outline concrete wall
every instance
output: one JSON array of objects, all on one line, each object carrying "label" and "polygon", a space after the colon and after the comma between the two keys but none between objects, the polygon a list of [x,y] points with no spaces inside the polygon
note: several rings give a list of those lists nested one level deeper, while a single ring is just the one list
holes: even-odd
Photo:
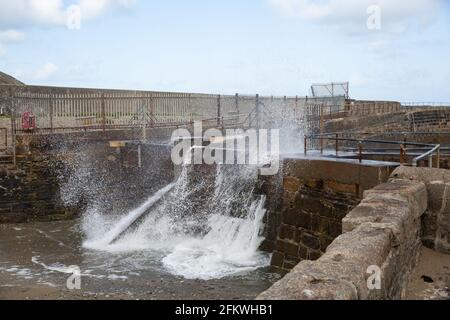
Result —
[{"label": "concrete wall", "polygon": [[[345,300],[368,299],[397,299],[401,298],[410,275],[418,260],[421,244],[420,234],[421,226],[421,217],[427,208],[428,202],[427,190],[425,184],[416,180],[400,179],[394,179],[364,193],[364,199],[343,221],[343,234],[333,241],[323,256],[316,261],[302,261],[287,275],[268,290],[260,295],[257,299],[266,300],[278,299],[299,300],[319,300],[326,299]],[[368,284],[370,267],[377,267],[381,272],[381,290],[370,290]]]},{"label": "concrete wall", "polygon": [[396,165],[386,165],[365,163],[360,164],[356,161],[341,161],[318,159],[290,158],[283,161],[282,183],[277,183],[276,177],[271,178],[263,188],[263,192],[268,195],[267,199],[268,213],[268,229],[263,249],[274,253],[271,264],[273,269],[286,273],[301,261],[306,259],[313,260],[320,258],[327,248],[342,232],[342,220],[359,202],[364,191],[369,189],[387,180]]}]

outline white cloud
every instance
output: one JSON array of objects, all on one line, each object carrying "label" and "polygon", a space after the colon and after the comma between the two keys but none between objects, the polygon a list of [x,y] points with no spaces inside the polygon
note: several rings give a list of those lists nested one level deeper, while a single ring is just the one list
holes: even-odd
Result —
[{"label": "white cloud", "polygon": [[51,26],[58,27],[66,27],[70,20],[70,8],[75,5],[79,7],[81,14],[81,22],[95,19],[107,13],[112,10],[122,8],[130,8],[135,5],[137,0],[74,0],[70,1],[58,0],[0,0],[0,56],[5,56],[7,52],[4,44],[22,41],[25,37],[24,33],[19,30],[34,26],[43,27],[47,27]]},{"label": "white cloud", "polygon": [[10,29],[10,30],[0,31],[0,57],[3,57],[7,55],[7,50],[5,46],[5,44],[10,43],[15,43],[20,42],[24,40],[25,36],[22,32],[15,30]]},{"label": "white cloud", "polygon": [[53,76],[58,70],[58,66],[53,63],[49,62],[45,64],[36,71],[33,78],[37,80],[47,80]]},{"label": "white cloud", "polygon": [[130,8],[136,4],[136,0],[80,0],[79,5],[81,10],[81,14],[83,19],[93,19],[98,17],[115,8]]},{"label": "white cloud", "polygon": [[19,31],[10,29],[11,30],[0,31],[0,42],[7,43],[15,42],[19,42],[23,41],[25,37],[24,33]]},{"label": "white cloud", "polygon": [[401,0],[325,0],[321,1],[309,0],[266,0],[276,9],[287,16],[298,17],[310,21],[315,21],[347,28],[347,31],[352,32],[349,27],[354,28],[353,32],[359,32],[363,29],[367,30],[366,23],[368,16],[367,9],[371,6],[376,5],[381,8],[382,27],[382,31],[393,32],[399,33],[405,31],[412,21],[425,25],[432,22],[432,17],[438,10],[445,0],[411,0],[407,1]]},{"label": "white cloud", "polygon": [[0,27],[10,27],[21,28],[29,26],[64,26],[67,19],[67,9],[72,5],[79,5],[81,9],[82,19],[87,20],[94,19],[105,14],[110,10],[117,8],[131,8],[136,2],[136,0],[79,0],[68,3],[62,0],[0,0]]}]

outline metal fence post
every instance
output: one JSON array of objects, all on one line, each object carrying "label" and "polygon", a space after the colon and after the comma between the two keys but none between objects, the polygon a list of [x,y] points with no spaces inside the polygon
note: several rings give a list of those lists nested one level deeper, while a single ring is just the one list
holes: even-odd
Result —
[{"label": "metal fence post", "polygon": [[321,133],[320,144],[320,152],[322,156],[324,152],[324,138]]},{"label": "metal fence post", "polygon": [[400,165],[402,165],[406,162],[405,159],[406,154],[405,150],[405,146],[404,145],[400,145],[400,160],[399,158]]},{"label": "metal fence post", "polygon": [[259,98],[259,94],[256,94],[256,112],[256,125],[257,129],[260,129],[261,125],[261,114]]},{"label": "metal fence post", "polygon": [[16,114],[14,99],[14,92],[12,88],[9,91],[9,102],[10,106],[11,122],[11,130],[12,144],[13,160],[13,164],[14,168],[15,168],[17,164],[16,153],[16,117],[15,112]]},{"label": "metal fence post", "polygon": [[54,131],[54,115],[53,104],[53,100],[49,94],[49,100],[50,116],[50,125],[51,133],[55,132]]},{"label": "metal fence post", "polygon": [[151,93],[149,98],[150,120],[150,127],[152,128],[156,124],[155,122],[154,107],[153,96]]},{"label": "metal fence post", "polygon": [[235,109],[237,113],[237,124],[239,124],[241,120],[240,112],[239,107],[240,107],[239,104],[239,95],[237,92],[235,95]]},{"label": "metal fence post", "polygon": [[358,153],[359,163],[362,163],[362,159],[363,147],[362,141],[359,141],[358,146]]},{"label": "metal fence post", "polygon": [[190,123],[192,124],[194,120],[193,119],[193,113],[191,103],[191,95],[189,92],[188,99],[188,106],[190,117]]},{"label": "metal fence post", "polygon": [[437,168],[440,169],[440,152],[441,154],[440,150],[440,146],[437,151]]},{"label": "metal fence post", "polygon": [[304,139],[304,154],[306,158],[307,155],[307,137],[305,134]]},{"label": "metal fence post", "polygon": [[336,141],[335,139],[336,144],[335,149],[336,147],[336,157],[338,157],[339,151],[339,134],[336,134]]},{"label": "metal fence post", "polygon": [[101,95],[101,107],[102,121],[103,131],[106,131],[106,111],[105,96],[103,92]]},{"label": "metal fence post", "polygon": [[217,126],[219,127],[221,124],[221,113],[222,115],[221,106],[221,95],[218,95],[217,100]]}]

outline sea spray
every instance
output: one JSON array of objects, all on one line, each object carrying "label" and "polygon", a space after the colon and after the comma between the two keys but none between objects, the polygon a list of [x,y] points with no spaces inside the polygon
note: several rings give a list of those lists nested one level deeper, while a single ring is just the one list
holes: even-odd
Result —
[{"label": "sea spray", "polygon": [[[161,252],[161,267],[174,274],[191,279],[211,279],[224,277],[250,271],[268,265],[269,259],[268,255],[258,251],[260,244],[265,239],[261,236],[264,228],[263,221],[265,214],[265,197],[254,193],[258,180],[258,168],[254,166],[217,166],[211,193],[204,192],[208,189],[208,179],[192,179],[195,174],[191,166],[185,165],[176,183],[165,188],[153,196],[141,206],[120,219],[105,233],[89,238],[84,244],[86,248],[117,253],[141,250]],[[138,226],[114,241],[137,217],[144,214],[145,219]],[[202,205],[198,206],[195,199],[202,196]],[[153,200],[159,199],[162,194],[164,198],[157,203]],[[89,223],[102,220],[92,218]]]},{"label": "sea spray", "polygon": [[215,214],[209,217],[208,224],[210,230],[206,235],[200,238],[192,238],[175,247],[170,254],[163,259],[163,263],[166,268],[173,273],[189,279],[200,279],[207,280],[216,278],[220,278],[239,273],[253,270],[267,265],[267,255],[258,252],[258,248],[264,239],[261,235],[263,228],[264,209],[265,197],[261,196],[259,200],[253,202],[247,218],[238,218]]},{"label": "sea spray", "polygon": [[148,209],[158,201],[166,194],[174,188],[174,184],[170,184],[157,192],[152,196],[145,202],[140,206],[125,216],[120,219],[116,225],[110,230],[100,238],[92,241],[86,241],[84,244],[85,247],[90,248],[101,248],[105,246],[110,244],[119,237],[122,232],[126,231],[126,229],[145,213]]}]

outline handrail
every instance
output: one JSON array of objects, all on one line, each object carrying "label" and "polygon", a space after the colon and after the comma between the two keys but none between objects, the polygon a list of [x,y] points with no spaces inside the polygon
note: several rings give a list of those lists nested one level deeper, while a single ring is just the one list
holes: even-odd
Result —
[{"label": "handrail", "polygon": [[335,141],[336,157],[339,153],[339,141],[352,142],[358,142],[358,153],[359,161],[362,162],[363,150],[363,144],[367,143],[384,144],[396,145],[400,146],[400,163],[403,164],[406,157],[407,149],[408,145],[409,146],[432,148],[425,153],[413,159],[412,164],[410,165],[417,167],[419,162],[420,161],[428,157],[429,159],[429,167],[432,168],[433,166],[433,157],[436,153],[437,159],[437,168],[441,167],[440,166],[440,157],[441,145],[430,144],[414,142],[402,141],[392,141],[373,139],[340,138],[338,134],[323,134],[319,135],[305,135],[304,139],[304,143],[305,157],[308,151],[307,146],[307,140],[320,140],[321,142],[320,150],[323,155],[323,140],[331,140]]},{"label": "handrail", "polygon": [[403,102],[400,104],[404,107],[446,107],[450,106],[450,102]]},{"label": "handrail", "polygon": [[[367,139],[345,138],[341,138],[337,138],[339,141],[356,142],[362,142],[373,143],[388,144],[403,145],[407,146],[408,145],[412,146],[433,147],[437,145],[431,144],[413,142],[401,141],[403,142],[393,141],[383,140],[371,139]],[[331,135],[337,135],[335,134],[324,134],[322,135],[306,135],[305,137],[311,140],[319,140],[323,139],[336,140],[336,138],[337,137],[331,137]]]},{"label": "handrail", "polygon": [[[439,153],[440,151],[441,145],[436,145],[433,149],[420,156],[419,156],[414,159],[413,160],[413,166],[416,167],[418,166],[418,162],[426,158],[427,157],[429,157],[429,165],[431,169],[432,167],[432,158],[435,153]],[[439,167],[439,162],[438,165]],[[439,160],[439,157],[438,158]]]}]

